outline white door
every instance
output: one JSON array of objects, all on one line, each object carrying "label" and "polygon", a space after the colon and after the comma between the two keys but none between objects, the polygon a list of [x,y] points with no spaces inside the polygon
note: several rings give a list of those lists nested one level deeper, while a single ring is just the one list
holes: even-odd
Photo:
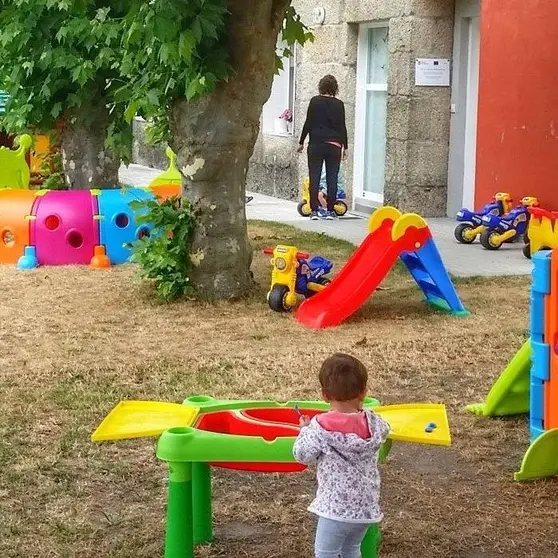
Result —
[{"label": "white door", "polygon": [[477,116],[478,102],[479,68],[480,42],[480,17],[473,17],[469,19],[468,32],[468,49],[467,82],[465,112],[464,170],[463,179],[463,186],[462,207],[473,208],[474,204],[474,200],[476,165]]},{"label": "white door", "polygon": [[448,215],[453,216],[461,207],[473,208],[474,204],[476,165],[477,114],[478,104],[480,43],[480,0],[456,0],[453,61],[452,106],[448,179]]},{"label": "white door", "polygon": [[384,196],[386,147],[386,131],[389,28],[384,24],[380,26],[367,24],[360,27],[359,34],[357,72],[357,88],[355,128],[354,193],[355,203],[359,202],[365,205],[382,205]]}]

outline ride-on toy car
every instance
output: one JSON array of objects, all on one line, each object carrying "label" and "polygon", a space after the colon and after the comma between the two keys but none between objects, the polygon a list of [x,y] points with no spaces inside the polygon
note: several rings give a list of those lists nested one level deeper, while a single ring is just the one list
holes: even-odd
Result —
[{"label": "ride-on toy car", "polygon": [[298,295],[308,298],[325,287],[331,280],[325,276],[334,268],[332,262],[320,256],[315,256],[310,259],[310,254],[299,252],[295,246],[279,245],[274,249],[268,248],[263,252],[272,256],[271,263],[273,267],[272,272],[271,287],[267,295],[268,304],[273,311],[284,312],[292,310],[298,302]]},{"label": "ride-on toy car", "polygon": [[[307,177],[303,183],[302,198],[297,207],[299,214],[304,217],[308,217],[311,213],[309,189],[309,180]],[[346,202],[346,195],[345,191],[340,189],[338,192],[337,199],[334,206],[335,213],[339,216],[342,216],[346,214],[348,210],[348,206]]]},{"label": "ride-on toy car", "polygon": [[472,211],[466,208],[462,208],[457,214],[456,217],[458,224],[454,230],[454,235],[457,241],[464,244],[469,244],[474,242],[478,235],[479,235],[487,229],[482,223],[482,218],[487,215],[503,216],[512,210],[513,204],[511,196],[507,193],[500,192],[495,194],[492,200],[488,203],[479,211]]},{"label": "ride-on toy car", "polygon": [[521,204],[515,208],[505,216],[489,215],[485,215],[482,219],[482,224],[487,228],[481,233],[480,240],[483,247],[489,250],[497,250],[506,242],[514,242],[522,238],[526,240],[527,231],[530,215],[529,208],[538,206],[538,200],[534,197],[525,197],[521,200]]}]

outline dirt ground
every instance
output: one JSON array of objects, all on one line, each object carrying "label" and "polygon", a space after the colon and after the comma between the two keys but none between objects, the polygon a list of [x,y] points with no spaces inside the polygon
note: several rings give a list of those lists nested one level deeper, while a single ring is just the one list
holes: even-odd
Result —
[{"label": "dirt ground", "polygon": [[[258,286],[249,301],[211,305],[185,301],[168,307],[151,302],[147,289],[132,282],[133,268],[124,266],[100,273],[86,268],[46,268],[23,274],[6,265],[0,271],[0,557],[107,557],[154,558],[163,554],[166,469],[153,455],[153,440],[93,445],[89,435],[118,400],[134,398],[180,402],[191,394],[209,394],[217,397],[287,399],[318,397],[316,370],[321,360],[333,351],[348,351],[367,363],[371,375],[370,394],[385,402],[444,402],[448,408],[453,440],[451,449],[397,443],[383,471],[384,542],[381,557],[558,557],[558,480],[518,485],[512,477],[528,444],[527,417],[504,420],[483,419],[465,413],[465,404],[482,400],[490,385],[527,336],[529,278],[460,280],[457,287],[472,316],[460,319],[435,313],[420,302],[419,292],[401,268],[394,271],[369,303],[350,321],[337,329],[318,332],[303,329],[291,316],[272,313],[264,303],[269,277],[268,258],[256,251],[253,269]],[[311,558],[314,520],[305,510],[315,490],[312,472],[298,475],[246,475],[215,470],[215,543],[196,551],[200,558]],[[279,226],[254,223],[249,230],[255,249],[275,245],[279,239],[335,259],[337,270],[353,249],[345,243]]]}]

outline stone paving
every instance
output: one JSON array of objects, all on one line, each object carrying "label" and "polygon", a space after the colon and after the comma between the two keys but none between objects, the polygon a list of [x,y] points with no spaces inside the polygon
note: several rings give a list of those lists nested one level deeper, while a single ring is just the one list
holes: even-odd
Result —
[{"label": "stone paving", "polygon": [[[448,270],[455,276],[488,276],[529,275],[532,270],[532,263],[523,256],[522,251],[523,243],[507,244],[497,251],[487,251],[477,242],[472,245],[460,245],[454,239],[453,232],[455,221],[449,218],[428,218],[428,222]],[[346,240],[356,245],[360,244],[367,233],[367,217],[362,215],[350,214],[335,221],[312,221],[299,215],[296,209],[297,203],[254,193],[254,198],[246,207],[248,219],[276,221],[291,225],[303,230],[325,233],[335,238]],[[121,182],[128,185],[145,186],[162,171],[137,165],[128,166],[120,169]]]}]

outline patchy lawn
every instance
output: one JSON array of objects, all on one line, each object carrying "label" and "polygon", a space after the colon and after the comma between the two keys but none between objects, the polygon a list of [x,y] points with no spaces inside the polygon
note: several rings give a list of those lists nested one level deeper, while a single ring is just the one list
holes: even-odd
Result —
[{"label": "patchy lawn", "polygon": [[[511,479],[528,444],[527,419],[489,420],[467,415],[463,405],[482,400],[490,385],[527,336],[529,278],[459,281],[459,292],[473,316],[459,319],[435,313],[421,303],[418,289],[401,269],[396,269],[366,307],[339,329],[317,332],[302,329],[291,316],[271,313],[264,300],[269,278],[268,258],[257,251],[254,256],[254,272],[258,285],[252,298],[242,303],[210,305],[185,302],[168,307],[150,302],[144,290],[131,282],[133,269],[126,266],[100,272],[84,268],[49,268],[23,274],[6,265],[0,268],[2,300],[0,311],[0,557],[119,557],[152,558],[162,555],[166,467],[154,458],[152,441],[94,445],[88,437],[109,410],[121,399],[139,398],[179,402],[189,394],[209,394],[219,397],[288,399],[317,397],[316,367],[331,351],[348,351],[366,362],[371,372],[370,392],[386,403],[429,401],[447,403],[454,442],[451,449],[398,444],[383,469],[383,504],[386,515],[382,557],[428,557],[527,556],[547,558],[558,556],[558,481],[519,485]],[[312,474],[264,476],[215,471],[215,543],[198,551],[198,557],[311,558],[314,520],[305,510],[315,489]],[[337,270],[353,249],[349,244],[277,225],[253,223],[249,232],[257,250],[283,241],[334,258]]]}]

